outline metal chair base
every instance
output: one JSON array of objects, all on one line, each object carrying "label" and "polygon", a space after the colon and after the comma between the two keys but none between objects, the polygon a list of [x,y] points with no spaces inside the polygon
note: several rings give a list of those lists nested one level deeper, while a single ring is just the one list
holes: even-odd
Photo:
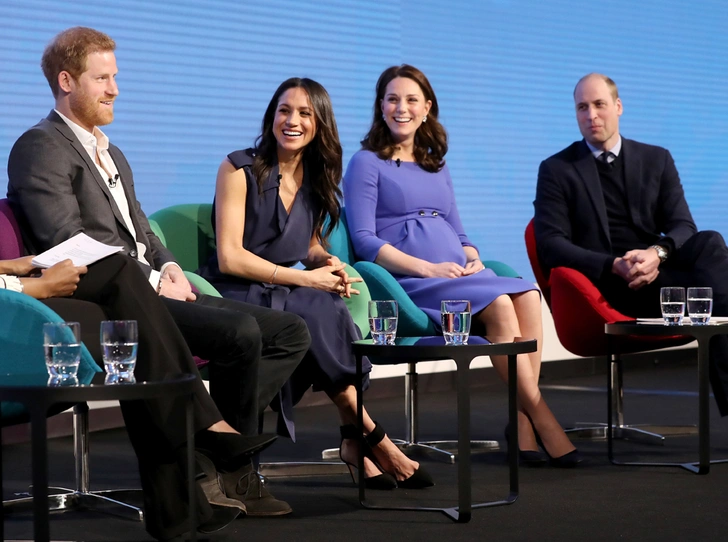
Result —
[{"label": "metal chair base", "polygon": [[[348,468],[342,461],[324,461],[322,462],[275,462],[261,463],[259,466],[259,472],[267,478],[285,478],[336,475],[350,474]],[[334,449],[336,453],[335,458],[338,459],[338,449]],[[331,450],[325,450],[325,453]]]},{"label": "metal chair base", "polygon": [[[454,464],[457,456],[457,440],[451,440],[425,441],[415,442],[411,442],[401,439],[392,439],[392,442],[404,453],[409,456],[423,457],[451,464]],[[498,441],[477,440],[471,441],[470,446],[471,453],[482,453],[496,451],[500,449]],[[339,449],[336,448],[322,450],[322,460],[331,460],[339,457]]]},{"label": "metal chair base", "polygon": [[[622,425],[613,427],[613,439],[626,440],[652,445],[664,445],[666,437],[690,436],[698,433],[696,425],[681,426],[665,425],[635,424],[637,425]],[[576,439],[600,441],[607,440],[607,424],[597,423],[581,423],[577,422],[577,426],[565,430],[570,439]]]},{"label": "metal chair base", "polygon": [[[117,499],[141,500],[144,496],[141,489],[119,489],[98,491],[82,492],[67,488],[55,487],[49,487],[49,492],[54,492],[48,496],[48,508],[50,512],[64,512],[84,509],[117,515],[130,520],[144,521],[144,514],[142,509]],[[3,501],[3,509],[4,513],[22,512],[26,510],[32,513],[33,499],[31,493],[26,493],[20,498]]]}]

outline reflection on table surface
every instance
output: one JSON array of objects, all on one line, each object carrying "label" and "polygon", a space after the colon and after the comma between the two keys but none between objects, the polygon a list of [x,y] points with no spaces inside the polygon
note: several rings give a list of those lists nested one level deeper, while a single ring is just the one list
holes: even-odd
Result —
[{"label": "reflection on table surface", "polygon": [[5,387],[36,387],[71,388],[121,386],[127,386],[135,384],[141,385],[154,383],[173,382],[186,379],[187,375],[181,374],[175,375],[171,375],[167,378],[150,382],[124,380],[108,375],[103,372],[95,373],[91,381],[87,383],[80,383],[77,377],[70,377],[62,378],[50,376],[46,373],[20,374],[0,374],[0,386]]},{"label": "reflection on table surface", "polygon": [[[486,345],[493,344],[531,341],[532,339],[517,337],[513,339],[504,339],[500,340],[494,336],[490,338],[479,336],[469,335],[468,342],[464,345],[460,345],[446,344],[443,336],[406,337],[396,337],[394,345],[381,345],[384,346],[447,346],[453,348],[457,348],[461,346],[476,345]],[[374,344],[372,339],[355,340],[355,344],[368,345]]]}]

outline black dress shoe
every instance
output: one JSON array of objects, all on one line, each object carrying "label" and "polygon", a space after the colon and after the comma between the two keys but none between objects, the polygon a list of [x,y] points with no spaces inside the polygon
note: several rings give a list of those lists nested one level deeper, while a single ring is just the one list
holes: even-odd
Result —
[{"label": "black dress shoe", "polygon": [[235,433],[216,432],[207,430],[203,430],[195,434],[195,448],[211,459],[219,470],[235,470],[249,461],[252,456],[268,447],[276,440],[277,436],[273,434],[266,434],[246,436]]},{"label": "black dress shoe", "polygon": [[[420,465],[411,476],[406,479],[396,481],[397,487],[405,489],[421,489],[436,485],[430,474]],[[377,462],[372,449],[379,444],[387,434],[379,423],[375,421],[375,426],[374,430],[364,437],[366,456],[376,464],[381,471],[386,472]]]},{"label": "black dress shoe", "polygon": [[[547,456],[538,450],[521,450],[519,447],[518,456],[519,465],[530,467],[541,467],[546,465],[547,461]],[[507,446],[510,447],[510,426],[507,424],[504,431],[505,438]]]},{"label": "black dress shoe", "polygon": [[583,460],[577,449],[575,449],[559,457],[552,457],[547,451],[539,434],[534,430],[536,438],[538,444],[544,451],[549,460],[550,465],[557,468],[574,468]]}]

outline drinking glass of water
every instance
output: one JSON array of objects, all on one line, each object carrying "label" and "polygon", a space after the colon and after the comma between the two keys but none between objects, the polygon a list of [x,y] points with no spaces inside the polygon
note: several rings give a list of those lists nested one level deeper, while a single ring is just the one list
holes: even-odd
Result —
[{"label": "drinking glass of water", "polygon": [[106,383],[118,382],[123,383],[135,383],[134,371],[137,357],[138,339],[137,320],[115,320],[113,321],[101,321],[100,336],[104,365],[107,376]]},{"label": "drinking glass of water", "polygon": [[373,343],[382,345],[395,343],[398,317],[398,306],[396,301],[392,300],[370,300],[368,306],[369,322]]},{"label": "drinking glass of water", "polygon": [[661,310],[665,325],[681,325],[684,316],[685,308],[685,289],[681,287],[663,287],[660,291]]},{"label": "drinking glass of water", "polygon": [[50,378],[49,383],[54,384],[63,382],[70,383],[76,381],[80,360],[81,349],[80,326],[79,322],[64,322],[60,323],[43,323],[43,340],[46,365]]},{"label": "drinking glass of water", "polygon": [[470,301],[466,300],[445,300],[441,302],[441,321],[444,339],[446,344],[451,345],[460,345],[467,344],[471,323],[471,308]]},{"label": "drinking glass of water", "polygon": [[687,311],[690,319],[693,325],[704,325],[709,323],[712,314],[713,294],[711,287],[690,287],[687,291]]}]

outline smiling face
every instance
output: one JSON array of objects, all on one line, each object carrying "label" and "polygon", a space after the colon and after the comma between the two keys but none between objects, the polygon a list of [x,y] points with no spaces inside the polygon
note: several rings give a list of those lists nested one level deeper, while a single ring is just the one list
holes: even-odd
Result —
[{"label": "smiling face", "polygon": [[577,86],[574,93],[574,97],[577,120],[581,133],[586,140],[597,149],[609,150],[619,141],[619,118],[623,111],[621,100],[615,96],[605,80],[596,74],[582,80]]},{"label": "smiling face", "polygon": [[278,145],[278,152],[294,153],[301,152],[314,138],[316,134],[316,121],[313,108],[307,93],[303,88],[295,87],[285,91],[279,99],[273,123],[273,133]]},{"label": "smiling face", "polygon": [[119,93],[115,78],[118,71],[114,53],[110,51],[90,53],[87,57],[86,70],[80,75],[78,79],[74,79],[68,71],[62,71],[59,75],[59,85],[62,90],[67,93],[67,107],[60,111],[74,122],[91,132],[95,126],[103,126],[111,123],[114,118],[114,102]]},{"label": "smiling face", "polygon": [[418,83],[412,79],[403,77],[395,77],[387,85],[381,104],[382,114],[394,141],[399,144],[413,143],[416,131],[422,123],[424,118],[430,110],[432,104],[431,100],[426,100],[423,92]]}]

